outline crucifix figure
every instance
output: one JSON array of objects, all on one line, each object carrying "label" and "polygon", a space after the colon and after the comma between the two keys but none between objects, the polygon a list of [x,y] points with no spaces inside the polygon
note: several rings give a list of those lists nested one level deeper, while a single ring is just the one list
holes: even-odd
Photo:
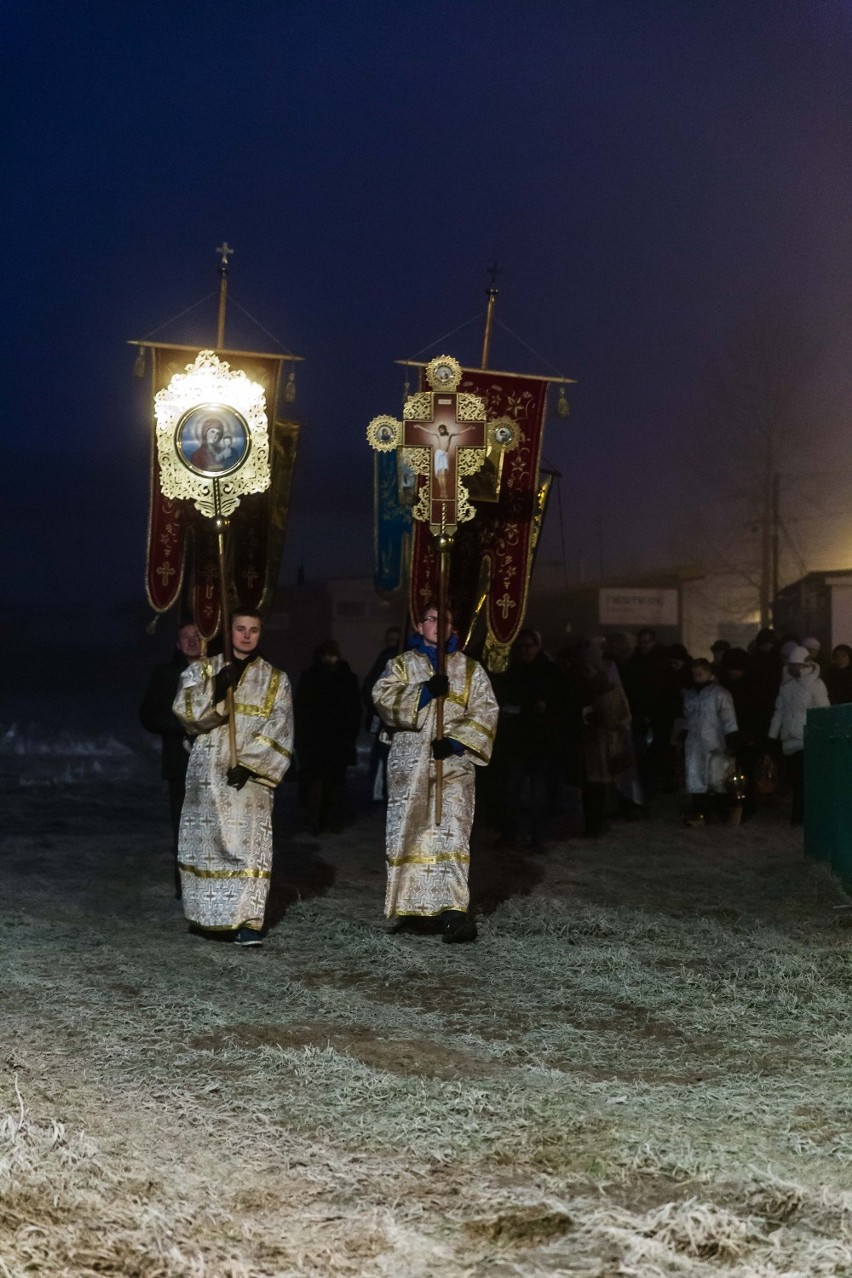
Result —
[{"label": "crucifix figure", "polygon": [[459,447],[486,448],[486,424],[484,420],[463,421],[458,418],[458,393],[435,392],[432,396],[432,411],[430,417],[417,419],[407,418],[403,424],[403,445],[412,448],[428,448],[430,452],[429,522],[432,527],[450,528],[458,524],[458,482],[457,455]]}]

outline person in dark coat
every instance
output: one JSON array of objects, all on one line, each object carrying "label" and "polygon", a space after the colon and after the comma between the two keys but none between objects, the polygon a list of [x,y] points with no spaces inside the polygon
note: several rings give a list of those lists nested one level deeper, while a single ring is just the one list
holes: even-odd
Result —
[{"label": "person in dark coat", "polygon": [[180,677],[190,662],[200,657],[200,641],[197,628],[194,623],[187,623],[179,628],[174,654],[170,661],[156,667],[152,673],[140,709],[140,718],[143,728],[162,737],[161,774],[168,786],[174,856],[175,896],[178,900],[181,895],[181,883],[177,863],[178,832],[185,793],[185,784],[189,753],[184,727],[173,713],[172,707],[178,688]]},{"label": "person in dark coat", "polygon": [[764,699],[753,673],[754,658],[742,648],[732,648],[724,655],[720,672],[720,682],[728,689],[733,699],[738,727],[736,743],[736,770],[746,778],[742,817],[745,821],[755,812],[757,804],[756,776],[760,760],[765,752],[766,736]]},{"label": "person in dark coat", "polygon": [[753,686],[762,737],[767,738],[775,707],[775,701],[780,687],[783,664],[781,652],[781,645],[774,630],[770,628],[761,629],[748,651],[752,659],[751,663],[750,678]]},{"label": "person in dark coat", "polygon": [[655,631],[646,628],[637,632],[635,649],[628,664],[627,680],[624,686],[630,708],[636,757],[643,793],[650,798],[657,789],[666,788],[670,741],[666,735],[667,714],[664,706],[663,687],[669,664],[668,650],[658,639]]},{"label": "person in dark coat", "polygon": [[562,753],[560,731],[564,717],[562,678],[558,667],[542,649],[540,635],[534,630],[527,628],[520,630],[509,668],[503,678],[494,684],[500,710],[498,739],[501,744],[506,775],[506,791],[502,825],[503,838],[511,845],[524,833],[533,851],[544,851],[548,805],[557,786]]},{"label": "person in dark coat", "polygon": [[356,742],[361,720],[361,701],[357,677],[342,658],[337,641],[330,639],[320,644],[315,651],[313,665],[301,675],[294,699],[295,739],[300,773],[301,798],[307,807],[311,830],[315,835],[327,830],[338,832],[342,827],[346,768],[356,762]]},{"label": "person in dark coat", "polygon": [[387,801],[387,764],[390,748],[389,743],[382,742],[380,738],[382,723],[372,700],[372,691],[378,679],[382,676],[389,661],[401,651],[401,631],[398,626],[388,627],[385,633],[385,646],[379,653],[361,686],[361,695],[365,713],[365,724],[367,731],[371,733],[373,738],[370,763],[370,781],[372,798],[376,801]]},{"label": "person in dark coat", "polygon": [[602,832],[608,796],[615,790],[620,790],[619,777],[634,772],[635,762],[632,741],[630,708],[626,695],[612,666],[608,668],[606,659],[589,646],[582,655],[580,670],[582,682],[582,721],[583,779],[582,796],[585,836],[595,838]]},{"label": "person in dark coat", "polygon": [[683,694],[692,684],[691,657],[684,645],[675,643],[667,647],[668,664],[663,676],[659,707],[656,717],[656,732],[659,736],[658,756],[660,769],[660,784],[663,791],[674,792],[678,789],[678,752],[673,740],[675,724],[683,715]]},{"label": "person in dark coat", "polygon": [[838,644],[832,651],[831,666],[823,673],[822,677],[828,691],[831,705],[852,703],[852,647],[845,644]]}]

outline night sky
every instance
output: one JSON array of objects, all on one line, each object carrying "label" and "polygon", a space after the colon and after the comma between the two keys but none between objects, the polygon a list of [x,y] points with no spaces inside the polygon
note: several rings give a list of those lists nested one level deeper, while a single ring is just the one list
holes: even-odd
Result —
[{"label": "night sky", "polygon": [[[399,411],[403,380],[395,358],[445,351],[476,364],[481,342],[480,318],[445,342],[432,343],[484,310],[487,265],[500,263],[498,318],[542,358],[497,327],[492,366],[577,377],[570,419],[550,422],[544,456],[559,471],[569,575],[667,564],[696,555],[684,516],[711,500],[706,379],[722,349],[761,312],[790,317],[821,352],[812,407],[824,430],[803,468],[833,476],[798,532],[810,567],[852,565],[852,518],[848,517],[852,277],[852,4],[743,0],[384,3],[56,3],[16,0],[2,17],[6,182],[3,252],[6,302],[4,490],[5,591],[36,618],[73,626],[81,604],[112,618],[143,614],[149,412],[126,339],[143,336],[217,288],[215,245],[232,244],[231,296],[307,363],[299,369],[299,409],[305,424],[283,578],[370,573],[372,461],[363,430],[373,414]],[[213,344],[217,303],[214,296],[160,334],[166,340]],[[226,343],[278,349],[232,306]],[[560,523],[554,506],[542,553],[544,563],[561,557]]]}]

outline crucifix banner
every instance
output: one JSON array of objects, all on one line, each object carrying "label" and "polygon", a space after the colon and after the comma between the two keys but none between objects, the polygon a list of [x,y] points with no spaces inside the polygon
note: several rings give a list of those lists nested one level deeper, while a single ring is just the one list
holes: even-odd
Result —
[{"label": "crucifix banner", "polygon": [[408,398],[404,410],[402,441],[405,453],[415,471],[425,477],[414,512],[415,517],[427,523],[432,532],[450,529],[474,517],[475,511],[468,501],[468,489],[460,481],[460,476],[475,473],[485,460],[486,422],[484,405],[476,396],[463,393],[424,392]]},{"label": "crucifix banner", "polygon": [[424,369],[424,384],[430,388],[408,397],[404,406],[402,423],[386,414],[373,419],[367,429],[367,439],[377,452],[400,450],[404,462],[421,478],[417,500],[412,512],[415,519],[428,525],[430,533],[453,535],[458,524],[471,520],[476,513],[468,498],[468,491],[461,478],[475,473],[484,464],[488,442],[486,410],[479,396],[457,389],[463,372],[455,359],[440,355]]},{"label": "crucifix banner", "polygon": [[[490,642],[502,646],[512,645],[524,621],[534,550],[540,525],[539,472],[548,386],[546,381],[484,370],[463,370],[458,390],[475,395],[484,403],[491,433],[513,423],[517,433],[511,450],[503,457],[498,499],[476,504],[476,520],[460,526],[452,547],[450,594],[457,628],[463,636],[473,616],[480,590],[487,591],[486,616]],[[438,565],[434,544],[423,526],[414,526],[409,607],[414,616],[424,602],[436,596]]]}]

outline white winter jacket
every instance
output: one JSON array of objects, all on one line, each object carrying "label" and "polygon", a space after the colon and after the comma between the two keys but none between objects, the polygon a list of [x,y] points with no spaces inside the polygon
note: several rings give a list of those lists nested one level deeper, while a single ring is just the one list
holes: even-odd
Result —
[{"label": "white winter jacket", "polygon": [[690,689],[684,693],[683,704],[687,730],[685,746],[685,779],[687,791],[692,795],[724,790],[724,762],[726,750],[726,736],[737,731],[737,722],[733,701],[730,693],[716,681]]},{"label": "white winter jacket", "polygon": [[776,700],[775,709],[769,731],[770,738],[781,740],[783,754],[788,755],[803,750],[807,709],[829,706],[830,702],[826,687],[821,678],[818,665],[810,664],[803,668],[799,677],[791,677],[782,683]]}]

